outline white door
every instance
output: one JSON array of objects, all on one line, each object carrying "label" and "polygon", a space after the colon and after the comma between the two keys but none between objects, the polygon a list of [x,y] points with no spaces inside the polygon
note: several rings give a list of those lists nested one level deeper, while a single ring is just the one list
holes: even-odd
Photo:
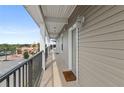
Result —
[{"label": "white door", "polygon": [[68,40],[68,52],[69,56],[68,54],[69,57],[69,61],[68,59],[69,65],[69,69],[73,71],[72,72],[76,75],[76,79],[78,82],[78,30],[79,30],[76,24],[71,28],[69,29]]}]

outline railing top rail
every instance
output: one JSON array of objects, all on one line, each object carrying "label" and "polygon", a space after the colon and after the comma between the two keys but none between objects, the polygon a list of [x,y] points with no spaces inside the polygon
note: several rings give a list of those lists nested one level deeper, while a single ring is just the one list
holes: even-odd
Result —
[{"label": "railing top rail", "polygon": [[38,55],[44,51],[41,51],[39,52],[30,58],[26,60],[23,60],[25,61],[19,64],[15,67],[9,71],[4,74],[0,76],[0,82],[2,82],[5,78],[9,76],[18,69],[27,63]]}]

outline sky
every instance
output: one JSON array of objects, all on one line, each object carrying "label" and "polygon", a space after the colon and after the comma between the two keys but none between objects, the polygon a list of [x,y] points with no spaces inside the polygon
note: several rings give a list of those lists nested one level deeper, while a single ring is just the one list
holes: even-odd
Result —
[{"label": "sky", "polygon": [[19,5],[20,6],[13,5],[5,6],[0,5],[0,44],[6,43],[9,44],[30,44],[35,42],[39,42],[40,40],[40,30],[36,23],[34,21],[28,13],[23,6]]}]

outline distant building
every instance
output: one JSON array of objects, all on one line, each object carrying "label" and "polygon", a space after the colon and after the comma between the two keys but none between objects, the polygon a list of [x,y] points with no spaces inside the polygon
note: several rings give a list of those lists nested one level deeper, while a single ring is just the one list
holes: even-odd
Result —
[{"label": "distant building", "polygon": [[26,51],[28,51],[28,53],[32,54],[36,54],[39,50],[39,45],[37,44],[33,44],[30,46],[23,46],[19,48],[16,49],[16,54],[22,54]]}]

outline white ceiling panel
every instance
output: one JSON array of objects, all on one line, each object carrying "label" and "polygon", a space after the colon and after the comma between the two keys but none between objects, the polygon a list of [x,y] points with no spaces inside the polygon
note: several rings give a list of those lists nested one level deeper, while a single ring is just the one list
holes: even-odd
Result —
[{"label": "white ceiling panel", "polygon": [[54,32],[59,33],[59,32],[62,28],[64,25],[65,24],[59,23],[46,23],[47,25],[48,30],[49,28],[49,33],[53,33]]},{"label": "white ceiling panel", "polygon": [[74,5],[42,5],[42,7],[44,15],[50,17],[48,16],[53,17],[57,17],[68,18],[71,14],[73,11],[75,7]]},{"label": "white ceiling panel", "polygon": [[48,31],[51,37],[56,37],[60,32],[64,25],[65,24],[69,23],[68,22],[68,19],[70,15],[71,15],[74,10],[76,6],[74,5],[42,5],[41,8],[42,6],[43,13],[45,17],[45,21],[47,26]]},{"label": "white ceiling panel", "polygon": [[33,20],[34,18],[36,22],[40,27],[40,24],[44,23],[43,22],[43,17],[40,10],[39,6],[33,5],[34,6],[30,5],[26,5],[25,7],[26,9],[33,18]]}]

